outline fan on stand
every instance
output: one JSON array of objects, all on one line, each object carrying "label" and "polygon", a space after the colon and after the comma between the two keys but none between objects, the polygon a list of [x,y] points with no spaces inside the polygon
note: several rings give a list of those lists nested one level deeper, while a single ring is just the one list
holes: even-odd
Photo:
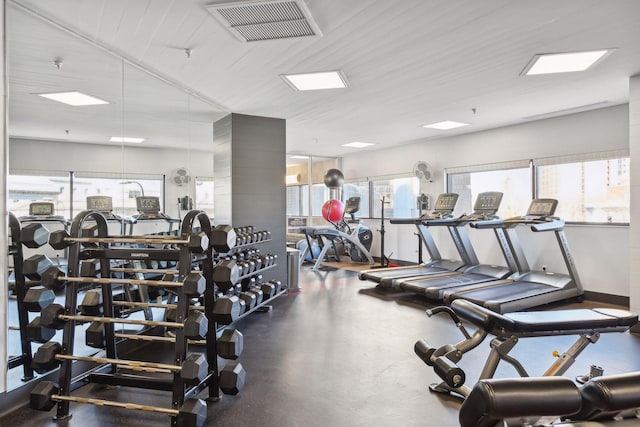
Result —
[{"label": "fan on stand", "polygon": [[416,177],[422,182],[432,182],[433,174],[433,170],[430,164],[426,162],[422,161],[418,161],[413,167],[413,171]]},{"label": "fan on stand", "polygon": [[186,168],[181,167],[176,170],[174,175],[172,178],[172,182],[177,185],[180,186],[190,183],[191,179],[191,175],[190,177],[189,172]]}]

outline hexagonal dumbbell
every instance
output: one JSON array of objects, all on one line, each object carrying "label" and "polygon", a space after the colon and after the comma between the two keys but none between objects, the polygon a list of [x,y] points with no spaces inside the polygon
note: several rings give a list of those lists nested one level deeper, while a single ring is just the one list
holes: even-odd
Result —
[{"label": "hexagonal dumbbell", "polygon": [[103,311],[103,306],[102,293],[98,290],[88,290],[85,294],[81,303],[78,307],[78,311],[83,315],[90,316],[98,316],[102,315]]},{"label": "hexagonal dumbbell", "polygon": [[54,265],[52,261],[45,255],[41,254],[36,254],[26,258],[23,262],[23,275],[28,278],[32,280],[37,281],[41,280],[41,276],[44,271],[48,268]]},{"label": "hexagonal dumbbell", "polygon": [[222,253],[226,253],[235,247],[236,243],[236,232],[232,226],[228,225],[219,225],[211,230],[211,245],[215,251]]},{"label": "hexagonal dumbbell", "polygon": [[42,246],[48,242],[49,238],[49,231],[43,224],[39,223],[30,223],[24,226],[23,226],[20,232],[20,240],[22,244],[29,248],[38,248]]},{"label": "hexagonal dumbbell", "polygon": [[213,280],[223,292],[225,292],[238,282],[241,274],[237,262],[231,259],[219,261],[214,268],[212,276]]},{"label": "hexagonal dumbbell", "polygon": [[40,281],[42,285],[50,289],[59,290],[63,289],[65,284],[63,280],[62,280],[65,276],[64,272],[54,265],[52,265],[45,270],[41,275]]},{"label": "hexagonal dumbbell", "polygon": [[219,379],[219,388],[226,394],[235,395],[239,393],[244,386],[246,378],[246,372],[240,362],[237,361],[233,361],[228,363],[220,372]]},{"label": "hexagonal dumbbell", "polygon": [[55,334],[57,330],[51,328],[45,327],[40,323],[40,317],[36,317],[26,326],[26,337],[28,341],[40,343],[45,343],[51,340]]},{"label": "hexagonal dumbbell", "polygon": [[54,302],[55,298],[55,293],[51,290],[45,288],[41,286],[33,287],[28,289],[23,300],[24,305],[27,311],[32,312],[40,312],[46,307]]},{"label": "hexagonal dumbbell", "polygon": [[234,321],[240,316],[241,312],[241,308],[238,296],[221,296],[216,302],[214,306],[213,312],[216,322],[227,325],[232,323]]},{"label": "hexagonal dumbbell", "polygon": [[97,277],[100,272],[101,267],[101,263],[99,259],[88,259],[80,261],[80,277]]},{"label": "hexagonal dumbbell", "polygon": [[235,329],[225,329],[222,333],[220,338],[217,339],[217,350],[219,356],[225,359],[237,359],[242,354],[243,348],[243,336],[241,332]]}]

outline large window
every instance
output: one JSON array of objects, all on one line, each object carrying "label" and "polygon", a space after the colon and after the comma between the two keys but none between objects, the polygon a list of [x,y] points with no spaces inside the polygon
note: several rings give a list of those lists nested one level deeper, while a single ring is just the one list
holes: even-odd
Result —
[{"label": "large window", "polygon": [[380,218],[382,213],[382,200],[384,196],[384,214],[385,218],[408,218],[420,216],[417,205],[417,198],[419,194],[419,179],[413,176],[409,177],[402,177],[387,179],[379,179],[373,180],[371,200],[372,212],[371,218]]},{"label": "large window", "polygon": [[162,176],[138,175],[129,175],[123,176],[119,174],[98,174],[87,172],[77,172],[74,177],[73,201],[74,199],[73,212],[74,216],[83,210],[87,209],[86,200],[88,196],[104,195],[112,197],[113,212],[124,217],[130,216],[137,213],[136,196],[156,196],[160,198],[160,206],[163,206]]},{"label": "large window", "polygon": [[286,215],[295,217],[296,216],[301,216],[302,209],[301,202],[301,186],[298,185],[294,186],[286,186]]},{"label": "large window", "polygon": [[532,198],[532,182],[531,169],[528,161],[506,164],[488,165],[468,168],[485,170],[461,170],[451,169],[447,170],[447,191],[459,194],[456,212],[461,213],[472,213],[473,205],[478,194],[483,192],[492,191],[502,192],[503,196],[498,214],[501,218],[508,218],[525,214]]},{"label": "large window", "polygon": [[29,207],[32,202],[52,202],[54,206],[54,210],[53,214],[65,217],[69,216],[71,207],[70,203],[71,199],[70,183],[69,174],[57,174],[49,172],[34,172],[28,171],[9,175],[7,180],[8,194],[9,192],[8,209],[18,217],[29,215]]},{"label": "large window", "polygon": [[196,177],[195,184],[195,209],[205,211],[211,218],[214,214],[214,182],[213,178],[207,177]]},{"label": "large window", "polygon": [[559,202],[556,214],[568,221],[588,223],[614,223],[623,224],[629,222],[630,214],[630,170],[628,157],[615,157],[611,158],[580,161],[572,161],[568,159],[562,163],[555,163],[549,159],[537,162],[536,169],[536,180],[538,197],[558,198]]},{"label": "large window", "polygon": [[54,214],[63,216],[71,219],[80,212],[87,209],[86,197],[99,195],[112,196],[113,212],[122,216],[130,216],[137,213],[136,204],[136,197],[143,195],[160,197],[161,207],[163,203],[163,179],[161,175],[154,176],[148,175],[140,176],[128,175],[124,178],[117,174],[102,174],[77,172],[73,176],[73,188],[71,187],[72,179],[71,173],[59,173],[30,171],[13,173],[9,175],[7,183],[9,192],[9,208],[17,217],[29,214],[29,205],[33,202],[45,201],[54,203]]},{"label": "large window", "polygon": [[[504,194],[499,214],[502,218],[524,215],[532,197],[558,199],[557,216],[574,223],[628,224],[630,216],[630,164],[627,152],[606,152],[551,158],[537,159],[499,164],[454,168],[447,169],[447,191],[460,194],[456,212],[471,212],[475,197],[482,191],[499,191]],[[532,178],[535,183],[535,193],[532,184]],[[533,164],[533,168],[526,165]]]},{"label": "large window", "polygon": [[368,181],[362,181],[358,182],[354,182],[346,183],[343,186],[343,198],[345,201],[351,197],[360,197],[360,204],[359,211],[355,214],[356,218],[369,217],[369,194],[370,190]]}]

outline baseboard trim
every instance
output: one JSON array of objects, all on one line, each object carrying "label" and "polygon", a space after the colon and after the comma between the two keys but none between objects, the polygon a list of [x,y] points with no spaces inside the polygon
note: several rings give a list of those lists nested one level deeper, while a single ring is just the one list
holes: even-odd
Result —
[{"label": "baseboard trim", "polygon": [[628,308],[630,305],[630,298],[628,297],[616,295],[597,292],[591,291],[584,291],[584,299],[588,300],[620,306]]}]

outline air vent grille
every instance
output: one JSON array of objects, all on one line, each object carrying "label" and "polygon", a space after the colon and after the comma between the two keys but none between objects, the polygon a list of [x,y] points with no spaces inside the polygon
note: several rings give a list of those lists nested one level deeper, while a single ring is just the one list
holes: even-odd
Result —
[{"label": "air vent grille", "polygon": [[209,11],[237,37],[244,42],[283,39],[298,37],[316,36],[321,35],[319,30],[312,18],[308,9],[302,0],[294,1],[246,1],[218,3],[206,6]]}]

